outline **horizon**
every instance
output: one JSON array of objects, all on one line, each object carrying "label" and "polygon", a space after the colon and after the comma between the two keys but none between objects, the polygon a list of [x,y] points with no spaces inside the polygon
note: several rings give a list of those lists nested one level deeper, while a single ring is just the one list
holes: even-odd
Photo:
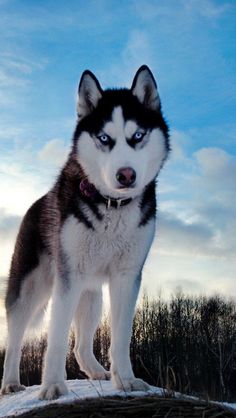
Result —
[{"label": "horizon", "polygon": [[[236,205],[235,183],[236,175],[236,124],[235,120],[236,98],[236,5],[234,1],[204,0],[180,0],[174,3],[169,0],[159,4],[153,0],[126,1],[91,0],[86,2],[71,0],[69,5],[60,0],[37,0],[31,3],[26,0],[0,0],[0,109],[1,115],[0,138],[0,187],[2,199],[0,203],[0,296],[3,292],[18,228],[23,215],[32,203],[51,188],[68,154],[76,121],[76,102],[77,88],[82,72],[88,68],[95,74],[103,88],[114,87],[130,87],[136,71],[143,64],[148,65],[157,81],[164,115],[170,127],[172,152],[158,179],[157,200],[158,206],[156,236],[144,269],[142,288],[146,288],[150,295],[162,294],[166,298],[180,289],[185,293],[194,295],[219,293],[226,297],[235,299],[236,245],[235,233]],[[3,331],[6,323],[2,296],[0,299],[0,326]]]}]

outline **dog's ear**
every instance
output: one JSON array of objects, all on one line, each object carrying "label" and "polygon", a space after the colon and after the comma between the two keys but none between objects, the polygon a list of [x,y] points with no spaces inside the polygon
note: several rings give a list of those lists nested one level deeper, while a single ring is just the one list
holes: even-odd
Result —
[{"label": "dog's ear", "polygon": [[103,91],[97,79],[91,71],[87,70],[83,72],[79,85],[78,92],[79,97],[78,98],[78,103],[77,110],[79,119],[83,118],[92,112],[96,107],[100,98],[102,97]]},{"label": "dog's ear", "polygon": [[138,99],[138,100],[148,108],[154,110],[160,110],[160,100],[157,88],[157,85],[153,75],[149,68],[145,64],[138,69],[138,70],[135,76],[132,84],[131,91]]}]

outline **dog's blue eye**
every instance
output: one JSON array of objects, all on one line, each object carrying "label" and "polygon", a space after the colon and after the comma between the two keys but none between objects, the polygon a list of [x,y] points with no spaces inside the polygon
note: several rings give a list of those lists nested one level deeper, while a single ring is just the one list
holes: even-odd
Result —
[{"label": "dog's blue eye", "polygon": [[105,145],[109,143],[110,139],[110,137],[106,134],[100,134],[102,135],[98,135],[97,137],[100,141],[102,143]]},{"label": "dog's blue eye", "polygon": [[142,140],[145,135],[145,132],[138,131],[133,135],[132,139],[136,141],[137,142],[143,141]]}]

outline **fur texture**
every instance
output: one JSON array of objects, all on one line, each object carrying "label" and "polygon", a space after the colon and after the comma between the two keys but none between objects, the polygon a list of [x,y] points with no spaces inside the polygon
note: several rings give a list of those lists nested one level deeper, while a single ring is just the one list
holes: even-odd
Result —
[{"label": "fur texture", "polygon": [[[115,387],[128,390],[145,390],[149,385],[134,377],[129,356],[129,348],[134,311],[141,280],[142,268],[154,237],[156,208],[155,181],[167,157],[169,149],[168,127],[162,115],[160,101],[155,80],[148,67],[142,66],[135,75],[131,89],[103,90],[95,76],[89,70],[83,73],[79,87],[78,120],[69,157],[54,186],[48,193],[32,205],[23,219],[17,239],[10,270],[6,302],[9,335],[2,384],[2,394],[24,389],[19,381],[19,365],[22,339],[27,326],[45,307],[52,295],[52,309],[40,396],[41,399],[53,399],[68,392],[64,377],[69,328],[73,322],[76,338],[74,352],[81,369],[92,379],[112,378]],[[110,350],[111,370],[107,371],[96,360],[93,353],[93,337],[99,322],[102,305],[102,286],[106,281],[109,285],[111,308],[111,345]]]}]

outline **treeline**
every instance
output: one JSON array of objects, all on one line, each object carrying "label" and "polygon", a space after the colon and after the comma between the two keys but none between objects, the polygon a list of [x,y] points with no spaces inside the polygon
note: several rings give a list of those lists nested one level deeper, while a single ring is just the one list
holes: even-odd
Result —
[{"label": "treeline", "polygon": [[[134,321],[131,345],[131,359],[136,377],[141,377],[149,383],[174,391],[195,395],[211,399],[229,401],[236,401],[236,308],[234,303],[217,296],[209,298],[203,297],[194,298],[178,294],[168,302],[161,299],[150,301],[146,295],[137,310]],[[43,356],[46,346],[46,337],[34,342],[26,343],[23,348],[21,367],[22,384],[30,385],[40,383]],[[109,356],[110,334],[109,321],[106,317],[97,331],[94,340],[94,352],[99,362],[109,369]],[[67,378],[72,379],[85,377],[79,369],[74,357],[73,350],[74,339],[72,334],[70,340],[67,361]],[[4,349],[0,353],[0,376],[2,371],[4,356]]]}]

